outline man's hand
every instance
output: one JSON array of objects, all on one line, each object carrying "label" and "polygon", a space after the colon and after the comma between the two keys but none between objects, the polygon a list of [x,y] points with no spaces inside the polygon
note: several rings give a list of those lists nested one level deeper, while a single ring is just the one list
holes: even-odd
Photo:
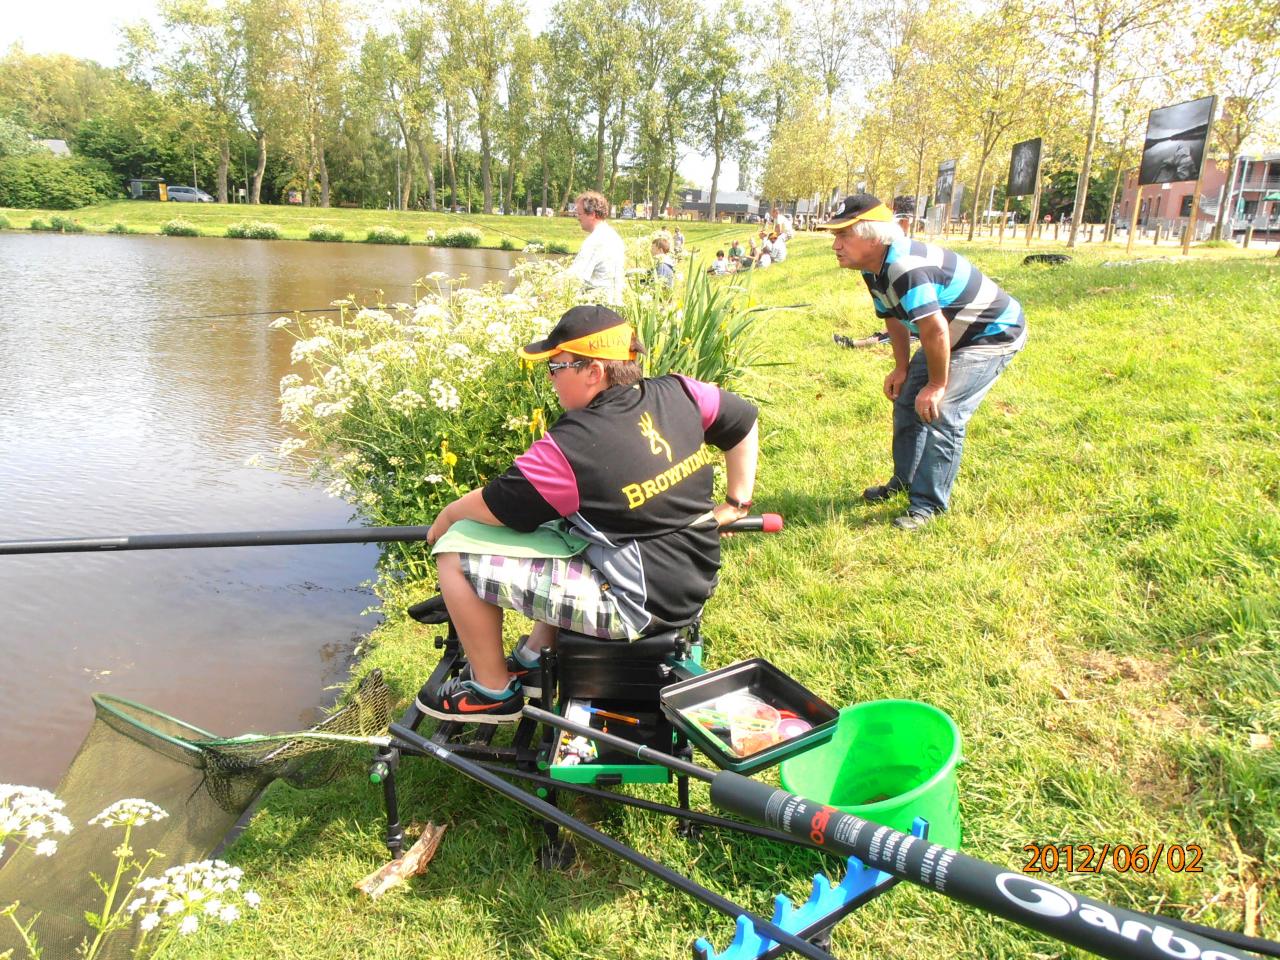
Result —
[{"label": "man's hand", "polygon": [[886,397],[891,401],[895,401],[900,393],[907,375],[907,368],[904,366],[896,366],[885,378],[883,386],[883,391]]},{"label": "man's hand", "polygon": [[926,384],[917,394],[915,402],[915,410],[924,423],[933,423],[940,415],[940,410],[946,391],[946,386],[942,385]]}]

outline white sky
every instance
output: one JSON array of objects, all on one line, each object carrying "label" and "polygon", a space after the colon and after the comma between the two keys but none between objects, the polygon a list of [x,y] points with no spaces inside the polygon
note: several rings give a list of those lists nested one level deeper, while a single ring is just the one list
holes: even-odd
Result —
[{"label": "white sky", "polygon": [[[0,18],[0,53],[8,50],[11,44],[19,41],[30,53],[65,53],[111,66],[121,62],[118,48],[121,26],[142,19],[156,19],[156,0],[44,0],[40,3],[15,2],[7,4],[8,12]],[[680,173],[703,188],[709,188],[713,165],[711,157],[688,156],[679,165]],[[525,0],[532,30],[539,31],[544,28],[552,0]],[[727,160],[722,164],[721,190],[731,190],[737,187],[738,170],[735,161]]]}]

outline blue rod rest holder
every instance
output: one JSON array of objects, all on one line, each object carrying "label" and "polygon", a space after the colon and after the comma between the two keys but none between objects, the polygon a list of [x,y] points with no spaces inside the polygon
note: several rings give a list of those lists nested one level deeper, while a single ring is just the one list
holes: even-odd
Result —
[{"label": "blue rod rest holder", "polygon": [[[804,904],[797,908],[784,894],[775,896],[772,922],[787,932],[803,937],[810,937],[832,925],[848,913],[884,892],[897,881],[891,874],[869,868],[852,855],[847,862],[847,871],[843,880],[835,887],[823,873],[815,875],[812,893]],[[756,960],[772,952],[776,956],[788,950],[769,937],[758,933],[749,918],[739,915],[733,939],[723,952],[716,953],[709,941],[700,937],[694,942],[693,953],[696,960]],[[915,818],[910,834],[921,839],[927,839],[928,825],[923,818]]]}]

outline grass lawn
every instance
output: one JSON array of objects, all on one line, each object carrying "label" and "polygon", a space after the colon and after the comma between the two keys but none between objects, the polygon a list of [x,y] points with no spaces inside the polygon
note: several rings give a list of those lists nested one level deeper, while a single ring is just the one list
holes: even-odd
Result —
[{"label": "grass lawn", "polygon": [[[1280,674],[1280,263],[1270,251],[1200,250],[1192,260],[1107,266],[1123,246],[1084,248],[1064,267],[1021,266],[1022,244],[957,246],[1025,304],[1031,339],[973,419],[951,514],[914,535],[888,525],[903,504],[864,507],[857,494],[889,472],[890,405],[880,393],[890,351],[836,349],[831,332],[860,336],[877,328],[860,277],[836,270],[825,239],[799,236],[788,261],[756,276],[752,295],[761,303],[803,305],[762,321],[774,366],[754,370],[746,390],[761,400],[764,437],[757,506],[786,515],[787,529],[776,537],[739,536],[726,546],[721,585],[705,616],[710,667],[762,655],[837,705],[891,697],[927,700],[951,714],[965,738],[960,784],[965,851],[1019,871],[1028,843],[1201,844],[1203,872],[1045,877],[1092,897],[1239,930],[1261,914],[1261,934],[1278,935],[1280,862]],[[184,940],[183,958],[682,958],[698,934],[725,946],[732,923],[584,843],[570,871],[544,874],[534,865],[541,829],[521,810],[430,761],[408,761],[401,771],[402,815],[450,825],[435,862],[409,889],[370,904],[351,885],[385,860],[380,790],[358,775],[313,793],[277,785],[229,855],[265,900],[251,920]],[[903,884],[837,926],[832,951],[840,957],[1084,957],[1083,953]],[[765,915],[776,892],[803,897],[816,870],[842,876],[842,867],[813,853],[707,831],[696,845],[676,837],[672,823],[622,809],[581,802],[571,809],[639,849]],[[435,664],[434,631],[393,617],[360,668],[381,667],[407,700]],[[279,223],[291,237],[332,214],[421,232],[446,216],[273,208],[248,214]],[[160,223],[174,208],[132,203],[77,212],[86,223]],[[576,239],[574,222],[474,217],[490,229]],[[208,225],[227,222],[227,208],[189,205],[180,214]],[[690,244],[711,245],[734,231],[692,225]],[[674,787],[631,790],[674,803]],[[703,787],[694,786],[695,806],[710,810]]]}]

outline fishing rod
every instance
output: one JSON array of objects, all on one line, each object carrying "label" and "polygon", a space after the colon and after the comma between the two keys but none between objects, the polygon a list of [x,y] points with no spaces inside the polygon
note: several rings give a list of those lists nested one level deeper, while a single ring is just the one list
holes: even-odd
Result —
[{"label": "fishing rod", "polygon": [[[253,531],[138,535],[0,541],[0,556],[11,555],[171,549],[188,549],[291,545],[404,542],[425,541],[431,526],[410,525],[308,530]],[[775,531],[782,529],[782,518],[777,514],[762,514],[739,519],[721,528],[724,532]]]},{"label": "fishing rod", "polygon": [[[730,771],[714,771],[527,704],[522,714],[532,720],[588,738],[643,760],[710,784],[710,800],[716,807],[817,846],[828,853],[854,857],[870,867],[1108,958],[1126,960],[1256,960],[1228,946],[1280,957],[1280,943],[1117,907],[866,820]],[[393,723],[392,736],[438,756],[442,748]],[[445,761],[471,776],[454,758]],[[761,936],[773,934],[756,924]]]}]

